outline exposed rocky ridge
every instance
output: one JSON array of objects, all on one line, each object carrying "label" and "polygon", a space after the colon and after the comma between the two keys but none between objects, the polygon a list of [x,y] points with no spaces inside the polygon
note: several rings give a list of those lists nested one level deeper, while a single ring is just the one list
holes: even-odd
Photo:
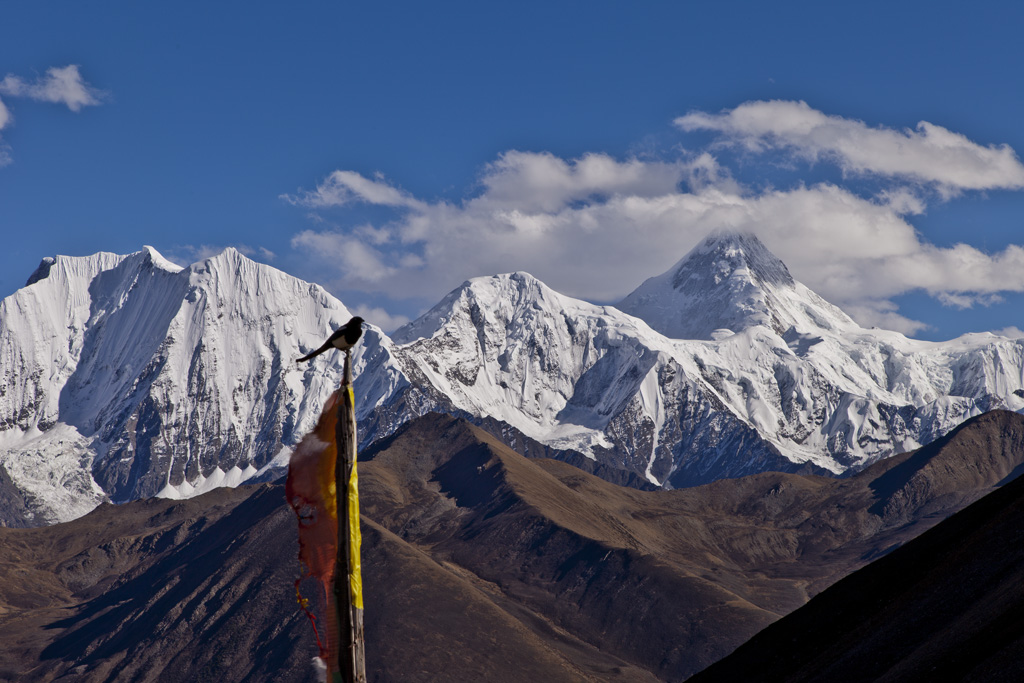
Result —
[{"label": "exposed rocky ridge", "polygon": [[[767,473],[686,490],[649,492],[615,486],[556,460],[527,460],[469,423],[436,414],[417,419],[364,453],[360,464],[368,654],[371,681],[435,681],[444,670],[452,681],[637,681],[676,680],[705,667],[830,583],[916,534],[1004,480],[1024,462],[1024,416],[1002,412],[979,417],[928,450],[881,463],[849,479]],[[150,500],[100,508],[79,520],[42,529],[0,529],[0,640],[0,678],[46,682],[66,675],[82,681],[313,680],[308,660],[316,651],[310,627],[294,604],[296,522],[278,485],[219,490],[187,501]],[[913,492],[915,505],[892,507]]]},{"label": "exposed rocky ridge", "polygon": [[4,468],[0,465],[0,526],[6,526],[5,520],[19,520],[28,518],[31,512],[23,494]]}]

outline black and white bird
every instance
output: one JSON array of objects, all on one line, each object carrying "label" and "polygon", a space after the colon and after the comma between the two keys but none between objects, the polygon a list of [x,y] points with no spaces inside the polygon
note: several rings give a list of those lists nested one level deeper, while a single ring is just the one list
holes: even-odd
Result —
[{"label": "black and white bird", "polygon": [[361,317],[355,316],[349,320],[346,324],[336,330],[321,347],[305,356],[298,359],[297,362],[304,362],[312,359],[330,349],[335,348],[344,351],[351,349],[362,335],[362,325],[364,321]]}]

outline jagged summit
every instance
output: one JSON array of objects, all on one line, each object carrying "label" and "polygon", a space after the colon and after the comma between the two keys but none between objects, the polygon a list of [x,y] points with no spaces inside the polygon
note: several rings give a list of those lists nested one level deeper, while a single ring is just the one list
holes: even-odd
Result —
[{"label": "jagged summit", "polygon": [[156,249],[149,245],[144,245],[143,249],[141,253],[146,255],[151,263],[160,268],[169,272],[181,272],[184,268],[166,258]]},{"label": "jagged summit", "polygon": [[402,344],[432,336],[458,312],[467,312],[471,324],[478,327],[486,323],[497,330],[524,316],[532,319],[540,309],[557,312],[561,310],[575,308],[585,303],[557,292],[529,273],[522,271],[479,277],[468,280],[445,296],[442,300],[419,318],[396,330],[391,336],[396,343]]},{"label": "jagged summit", "polygon": [[718,338],[756,326],[764,326],[783,336],[792,328],[799,334],[857,326],[847,315],[795,280],[783,262],[777,257],[752,233],[718,232],[707,237],[669,270],[646,281],[617,305],[622,310],[644,320],[653,328],[670,337],[678,339],[707,339]]},{"label": "jagged summit", "polygon": [[702,272],[702,266],[706,269],[709,261],[714,274],[720,276],[738,269],[747,268],[753,279],[766,285],[793,287],[795,283],[786,265],[765,246],[755,234],[742,232],[717,231],[707,237],[673,267],[673,286],[678,289],[686,287],[689,279],[701,279],[709,273]]},{"label": "jagged summit", "polygon": [[[469,279],[418,319],[395,332],[392,339],[400,347],[399,354],[415,372],[446,394],[460,410],[502,420],[533,438],[576,438],[572,446],[585,451],[586,444],[598,438],[593,425],[607,423],[611,409],[631,397],[632,385],[649,370],[660,344],[663,351],[671,346],[641,322],[611,307],[599,306],[558,293],[528,273],[518,272]],[[589,392],[580,391],[576,384],[600,358],[604,375]],[[582,404],[585,392],[589,397],[587,406],[570,405],[571,398]],[[630,375],[630,382],[617,383],[624,375]],[[600,405],[602,398],[613,406]]]}]

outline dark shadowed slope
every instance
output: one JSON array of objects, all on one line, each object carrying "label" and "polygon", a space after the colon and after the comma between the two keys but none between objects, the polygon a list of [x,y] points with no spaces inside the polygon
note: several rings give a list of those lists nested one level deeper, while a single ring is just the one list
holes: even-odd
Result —
[{"label": "dark shadowed slope", "polygon": [[[991,490],[1024,463],[1024,416],[996,412],[977,418],[926,449],[878,464],[850,480],[770,473],[679,491],[643,491],[615,486],[559,461],[524,459],[481,430],[451,417],[428,414],[362,455],[360,477],[363,514],[368,665],[372,681],[677,681],[720,659],[767,625],[804,604],[808,597]],[[223,489],[185,502],[149,501],[102,507],[75,522],[39,529],[0,529],[0,680],[47,681],[65,675],[76,681],[311,680],[315,645],[309,625],[295,604],[292,582],[297,574],[295,522],[278,485]]]},{"label": "dark shadowed slope", "polygon": [[0,527],[13,526],[20,526],[20,524],[14,524],[14,521],[26,519],[30,513],[23,493],[13,481],[4,467],[0,465]]},{"label": "dark shadowed slope", "polygon": [[296,611],[291,584],[295,576],[294,553],[284,551],[294,537],[294,523],[282,503],[281,487],[260,486],[234,490],[222,489],[191,501],[142,501],[122,506],[104,505],[80,520],[45,528],[0,530],[0,605],[4,609],[0,618],[0,680],[45,681],[64,676],[76,681],[309,680],[306,669],[316,647],[306,637],[304,617]]},{"label": "dark shadowed slope", "polygon": [[915,682],[951,681],[968,682],[1014,682],[1024,680],[1024,480],[1018,479],[979,501],[880,560],[842,580],[797,611],[764,630],[730,656],[690,680],[698,683],[734,681],[791,683],[821,681],[833,683],[870,681]]}]

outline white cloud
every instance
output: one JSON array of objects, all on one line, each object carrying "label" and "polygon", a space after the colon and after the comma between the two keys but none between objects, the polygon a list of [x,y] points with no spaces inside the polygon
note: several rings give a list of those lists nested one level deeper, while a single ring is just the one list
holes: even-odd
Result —
[{"label": "white cloud", "polygon": [[926,206],[924,200],[914,192],[907,188],[895,188],[891,189],[885,189],[880,192],[877,197],[878,201],[889,206],[896,213],[902,215],[920,215],[925,213]]},{"label": "white cloud", "polygon": [[77,65],[69,65],[65,67],[53,67],[47,70],[46,76],[33,82],[28,82],[17,76],[9,74],[0,82],[0,94],[15,97],[25,97],[33,100],[64,104],[71,110],[77,112],[84,106],[94,106],[99,104],[103,94],[83,80]]},{"label": "white cloud", "polygon": [[[82,79],[77,64],[64,67],[56,67],[48,69],[46,76],[31,83],[9,73],[0,83],[0,95],[13,98],[26,98],[41,101],[65,104],[71,110],[77,112],[84,106],[98,105],[104,93],[89,85]],[[13,122],[13,116],[5,103],[0,99],[0,131]],[[12,160],[9,146],[0,139],[0,167],[10,164]]]},{"label": "white cloud", "polygon": [[1014,326],[1009,326],[1009,327],[993,331],[993,333],[999,336],[1002,336],[1013,339],[1024,339],[1024,331]]},{"label": "white cloud", "polygon": [[532,153],[508,151],[487,167],[482,180],[485,190],[480,199],[494,209],[534,213],[559,211],[571,202],[590,199],[596,196],[660,196],[674,191],[683,178],[684,165],[655,162],[643,162],[636,159],[620,162],[604,154],[588,154],[572,162],[568,162],[549,153]]},{"label": "white cloud", "polygon": [[394,281],[400,270],[395,265],[391,265],[379,249],[356,234],[344,234],[338,232],[305,230],[292,237],[291,246],[305,249],[314,259],[334,265],[342,273],[340,282],[345,288],[364,289],[372,291],[388,291],[392,288],[387,284]]},{"label": "white cloud", "polygon": [[940,292],[937,295],[938,300],[946,306],[962,309],[972,308],[976,305],[989,306],[1000,303],[1004,301],[1003,297],[997,294],[990,294],[978,295],[980,294]]},{"label": "white cloud", "polygon": [[568,161],[546,153],[507,152],[483,169],[480,194],[459,202],[420,200],[376,177],[370,180],[350,171],[338,171],[314,191],[286,199],[321,211],[359,201],[396,208],[396,218],[382,225],[361,225],[345,230],[305,230],[292,238],[292,246],[307,253],[310,261],[337,269],[336,288],[382,293],[394,299],[434,300],[469,277],[526,269],[562,293],[597,301],[617,301],[648,277],[663,272],[712,230],[742,230],[756,233],[790,267],[794,276],[865,324],[913,333],[926,327],[899,314],[892,297],[921,289],[951,305],[989,305],[1001,292],[1024,291],[1024,248],[1014,245],[992,255],[965,244],[941,248],[926,241],[906,218],[924,212],[924,202],[917,194],[897,185],[870,199],[829,183],[752,194],[740,188],[707,152],[676,162],[618,161],[601,154]]},{"label": "white cloud", "polygon": [[392,315],[387,312],[383,308],[364,305],[358,305],[354,307],[350,307],[350,311],[355,315],[361,317],[367,322],[379,327],[386,333],[390,333],[410,321],[409,317],[402,315]]},{"label": "white cloud", "polygon": [[339,171],[334,172],[313,191],[303,191],[296,195],[285,194],[280,196],[291,204],[313,208],[320,208],[345,205],[356,202],[364,202],[376,205],[416,208],[422,205],[406,193],[388,184],[381,175],[369,180],[355,171]]},{"label": "white cloud", "polygon": [[846,172],[901,177],[933,185],[947,197],[962,190],[1017,189],[1024,187],[1024,166],[1008,145],[980,145],[959,134],[925,121],[919,122],[915,130],[896,130],[884,127],[871,127],[860,121],[825,114],[800,101],[753,101],[717,114],[694,112],[675,119],[675,126],[687,131],[702,130],[715,131],[754,152],[784,149],[810,161],[833,160]]},{"label": "white cloud", "polygon": [[[10,154],[10,147],[0,139],[0,167],[8,165],[12,162],[12,158]],[[0,130],[3,130],[12,120],[11,114],[1,99],[0,101]]]},{"label": "white cloud", "polygon": [[873,327],[900,332],[906,335],[911,336],[930,327],[926,323],[910,319],[898,313],[896,304],[888,300],[860,301],[858,302],[848,302],[842,309],[864,327]]}]

